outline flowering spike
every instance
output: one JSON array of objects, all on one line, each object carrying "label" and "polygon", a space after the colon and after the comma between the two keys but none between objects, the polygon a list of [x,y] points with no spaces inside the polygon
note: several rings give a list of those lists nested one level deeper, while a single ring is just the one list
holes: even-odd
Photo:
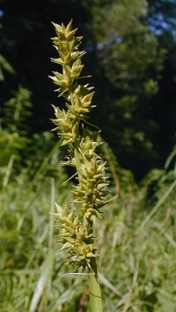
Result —
[{"label": "flowering spike", "polygon": [[55,125],[55,129],[61,140],[61,145],[68,145],[68,150],[69,154],[66,164],[75,167],[77,175],[77,184],[73,186],[73,191],[74,196],[73,203],[75,207],[73,212],[67,205],[63,208],[57,205],[57,212],[54,217],[60,224],[62,229],[60,237],[63,245],[70,255],[71,260],[84,267],[91,264],[92,259],[96,256],[94,243],[93,230],[93,224],[96,218],[100,216],[101,210],[105,203],[106,188],[108,184],[105,174],[105,163],[96,152],[96,147],[101,144],[97,140],[98,133],[92,132],[85,128],[84,121],[88,118],[87,116],[93,107],[92,101],[94,93],[93,88],[88,85],[78,84],[78,80],[83,69],[82,58],[85,53],[84,51],[79,51],[81,37],[75,36],[77,29],[72,30],[72,20],[66,27],[62,24],[60,25],[53,23],[56,33],[56,37],[52,38],[53,42],[58,54],[58,58],[52,58],[51,61],[57,64],[62,68],[60,72],[54,71],[52,77],[50,77],[57,86],[56,92],[59,92],[59,96],[63,96],[66,100],[65,109],[61,109],[57,107],[53,106],[56,118],[52,120]]},{"label": "flowering spike", "polygon": [[56,92],[59,92],[59,96],[63,96],[66,101],[65,106],[66,108],[62,110],[57,107],[53,106],[56,118],[52,120],[56,127],[55,128],[61,140],[61,145],[68,145],[68,151],[69,155],[65,164],[75,167],[75,175],[77,180],[77,184],[73,186],[73,191],[74,198],[72,202],[74,209],[67,205],[63,207],[56,205],[58,211],[54,215],[56,220],[61,225],[60,240],[62,246],[60,250],[66,250],[70,256],[71,261],[75,263],[78,267],[82,266],[92,271],[89,280],[90,308],[92,312],[103,312],[101,293],[97,273],[96,261],[95,257],[97,256],[94,243],[93,226],[97,217],[100,217],[101,209],[106,203],[105,194],[106,196],[107,179],[105,172],[105,166],[106,164],[96,152],[96,147],[101,144],[97,140],[98,133],[93,133],[89,130],[85,128],[84,121],[87,123],[87,115],[95,105],[92,105],[92,100],[94,93],[93,88],[88,85],[78,84],[78,80],[83,69],[82,58],[85,53],[84,51],[79,51],[81,37],[75,36],[77,29],[72,30],[72,19],[66,27],[62,24],[60,25],[53,23],[56,33],[56,37],[52,38],[54,46],[59,56],[51,60],[61,67],[61,72],[54,71],[52,77],[50,77],[57,86]]}]

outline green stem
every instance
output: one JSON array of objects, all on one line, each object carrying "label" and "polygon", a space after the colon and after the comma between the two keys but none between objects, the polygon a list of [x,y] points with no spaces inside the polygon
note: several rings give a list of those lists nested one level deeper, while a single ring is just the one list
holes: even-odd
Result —
[{"label": "green stem", "polygon": [[90,312],[103,312],[103,306],[101,292],[100,286],[98,278],[97,270],[96,259],[94,258],[93,257],[90,264],[92,269],[93,269],[94,275],[89,275],[89,287],[90,305]]}]

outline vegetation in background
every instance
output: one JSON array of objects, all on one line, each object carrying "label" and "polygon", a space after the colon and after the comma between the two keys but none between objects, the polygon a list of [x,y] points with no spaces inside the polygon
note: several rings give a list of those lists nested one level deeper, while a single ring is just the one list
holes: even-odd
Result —
[{"label": "vegetation in background", "polygon": [[[24,6],[24,1],[1,1],[3,13],[0,11],[1,27],[0,31],[1,35],[0,47],[3,57],[0,57],[1,81],[0,170],[0,311],[5,312],[17,311],[32,312],[89,312],[87,277],[66,274],[74,271],[74,267],[66,263],[64,254],[56,250],[60,233],[48,211],[54,214],[54,201],[63,206],[71,196],[72,182],[64,183],[69,177],[62,163],[63,156],[54,135],[47,131],[51,124],[48,117],[53,115],[49,103],[57,101],[52,95],[51,86],[47,77],[52,69],[50,65],[52,27],[49,20],[68,22],[72,16],[84,37],[83,45],[87,52],[85,58],[87,71],[93,75],[92,82],[96,89],[95,103],[99,103],[93,122],[103,129],[102,135],[107,141],[100,147],[102,156],[107,162],[110,178],[110,191],[113,196],[119,194],[118,198],[107,204],[104,209],[104,220],[98,220],[95,231],[97,249],[101,251],[97,263],[100,268],[100,280],[105,311],[134,312],[176,312],[176,306],[176,206],[176,156],[175,143],[176,123],[175,94],[176,64],[174,55],[176,50],[175,31],[175,2],[170,0],[141,1],[141,7],[148,5],[145,15],[137,15],[133,9],[128,12],[128,18],[124,17],[123,24],[128,31],[128,22],[133,16],[134,22],[154,43],[154,48],[149,56],[141,48],[140,34],[136,33],[131,52],[134,52],[134,62],[138,62],[136,51],[143,52],[147,63],[151,56],[151,65],[148,70],[139,57],[139,66],[134,83],[136,90],[136,97],[131,93],[121,102],[124,97],[124,85],[129,86],[133,92],[131,81],[122,79],[120,88],[115,85],[108,69],[114,69],[111,62],[107,64],[102,58],[106,51],[109,62],[110,58],[108,50],[124,56],[129,45],[128,34],[123,33],[123,41],[108,41],[108,45],[100,45],[101,29],[97,27],[97,17],[94,12],[100,11],[106,17],[113,16],[119,2],[123,12],[128,1],[95,0],[89,1],[68,0],[60,1],[50,0],[50,6],[47,1],[28,1]],[[144,85],[145,79],[156,81],[157,90],[155,94],[148,96],[143,86],[139,95],[140,87]],[[132,145],[124,138],[129,138],[129,132],[124,136],[126,126],[131,127],[133,134],[141,127],[145,137],[132,138]],[[132,63],[130,58],[124,65],[128,71]],[[166,50],[164,61],[160,52]],[[118,69],[120,74],[121,69],[119,64],[113,63]],[[128,121],[128,109],[133,118]],[[135,160],[129,164],[130,160],[128,152]],[[139,6],[139,1],[135,0],[130,2]],[[122,135],[123,141],[113,139]],[[120,47],[120,51],[113,51],[113,47]],[[154,149],[146,145],[150,140]],[[113,112],[112,123],[108,116]],[[164,67],[160,72],[158,62]],[[140,182],[136,183],[134,176],[139,178]],[[107,31],[102,23],[102,32]],[[148,166],[146,158],[146,149],[148,154]],[[109,29],[113,34],[113,24]],[[137,75],[142,72],[142,79]],[[137,147],[134,141],[139,143]]]},{"label": "vegetation in background", "polygon": [[[134,0],[130,1],[94,0],[89,1],[65,0],[56,1],[50,0],[50,6],[46,0],[25,3],[20,0],[15,1],[11,0],[7,1],[0,0],[2,11],[0,18],[2,26],[0,30],[1,36],[0,49],[2,54],[14,68],[17,74],[13,76],[4,70],[5,81],[1,85],[1,106],[8,100],[10,89],[16,90],[18,85],[21,84],[32,91],[33,110],[34,114],[29,123],[34,133],[48,130],[52,126],[47,117],[53,113],[49,103],[55,103],[56,99],[52,91],[52,86],[47,77],[54,68],[49,61],[52,50],[49,39],[52,35],[51,20],[67,23],[72,17],[74,27],[78,27],[80,33],[84,36],[83,49],[87,51],[85,58],[85,74],[89,73],[93,77],[91,83],[96,88],[95,102],[100,104],[96,109],[95,119],[92,115],[91,120],[103,131],[103,135],[115,154],[121,166],[132,171],[138,181],[151,169],[155,167],[162,167],[167,156],[175,143],[176,122],[175,99],[175,61],[176,45],[175,36],[176,14],[174,1],[169,0],[145,1]],[[40,41],[36,35],[40,33]]]},{"label": "vegetation in background", "polygon": [[4,76],[3,72],[4,70],[8,72],[13,74],[15,73],[12,67],[8,61],[0,54],[0,81],[4,81]]},{"label": "vegetation in background", "polygon": [[[96,53],[104,72],[104,76],[108,81],[113,89],[113,96],[110,97],[108,105],[103,104],[103,110],[101,110],[101,118],[106,121],[103,127],[106,139],[111,145],[121,164],[134,171],[139,179],[141,174],[138,164],[135,160],[137,155],[144,175],[151,168],[158,158],[157,152],[153,147],[153,138],[156,134],[158,127],[157,123],[150,116],[152,108],[151,103],[152,96],[157,93],[159,76],[163,67],[163,60],[166,51],[159,46],[158,40],[154,33],[150,32],[148,23],[146,23],[145,17],[147,13],[147,1],[134,0],[130,1],[117,1],[106,5],[100,9],[95,7],[93,11],[93,23],[91,24],[96,44]],[[110,130],[112,134],[113,129],[121,129],[109,136]],[[105,96],[109,94],[110,89],[107,90]]]},{"label": "vegetation in background", "polygon": [[[176,307],[175,269],[176,263],[176,230],[175,191],[176,183],[175,158],[176,154],[175,148],[167,160],[163,170],[155,170],[148,174],[139,187],[135,182],[130,172],[120,168],[109,147],[105,145],[102,153],[107,160],[108,169],[114,178],[111,182],[110,192],[115,195],[118,187],[119,198],[107,204],[104,210],[104,221],[100,220],[96,226],[97,238],[96,243],[98,248],[101,252],[98,258],[98,265],[100,269],[100,279],[105,310],[110,312],[114,311],[161,312],[175,311]],[[89,311],[88,304],[88,289],[85,276],[68,275],[67,272],[74,272],[74,267],[65,263],[64,253],[56,251],[59,232],[54,226],[53,218],[48,213],[48,206],[54,213],[54,201],[63,206],[69,196],[72,201],[72,196],[70,190],[71,186],[69,181],[66,187],[60,185],[67,179],[60,161],[62,157],[58,156],[58,145],[50,155],[39,155],[37,144],[35,154],[28,156],[27,166],[21,164],[20,171],[14,174],[13,165],[9,168],[7,181],[0,191],[0,242],[1,248],[0,271],[0,311],[7,312],[23,310],[27,312],[58,311],[62,312]],[[51,145],[46,134],[39,138],[47,147]],[[35,173],[31,178],[31,170],[36,161],[40,164],[35,168]],[[40,152],[44,153],[40,147]]]}]

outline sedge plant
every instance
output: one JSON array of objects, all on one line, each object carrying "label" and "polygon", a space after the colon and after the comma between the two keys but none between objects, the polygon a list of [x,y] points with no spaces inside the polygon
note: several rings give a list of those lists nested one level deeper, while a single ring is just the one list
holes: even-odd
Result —
[{"label": "sedge plant", "polygon": [[56,204],[57,208],[57,213],[55,213],[55,218],[59,223],[61,230],[60,238],[62,246],[62,250],[66,250],[69,259],[75,264],[77,268],[83,268],[84,272],[88,272],[90,305],[90,312],[102,312],[103,308],[101,292],[98,277],[96,260],[97,254],[95,246],[94,225],[96,218],[101,216],[101,208],[106,204],[106,198],[108,181],[105,172],[105,162],[97,152],[97,148],[101,143],[98,139],[99,131],[93,131],[89,129],[88,114],[94,106],[92,100],[94,93],[93,88],[86,84],[82,84],[80,75],[83,69],[82,58],[85,52],[79,50],[82,37],[75,36],[77,29],[72,29],[72,21],[66,26],[53,23],[56,33],[56,37],[52,38],[53,44],[58,54],[58,58],[52,58],[52,61],[60,66],[60,72],[54,71],[52,76],[50,77],[57,86],[56,92],[65,99],[65,107],[62,109],[54,106],[55,118],[52,120],[54,124],[62,146],[66,145],[68,149],[68,155],[65,164],[75,168],[76,183],[72,187],[73,199],[71,203],[68,202],[64,207]]}]

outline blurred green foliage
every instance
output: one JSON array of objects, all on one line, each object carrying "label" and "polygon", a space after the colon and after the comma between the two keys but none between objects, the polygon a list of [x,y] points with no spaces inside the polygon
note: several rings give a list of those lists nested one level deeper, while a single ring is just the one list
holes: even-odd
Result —
[{"label": "blurred green foliage", "polygon": [[[97,236],[98,259],[100,271],[100,279],[102,286],[104,302],[106,311],[137,311],[142,312],[175,311],[176,305],[175,271],[176,259],[175,227],[176,223],[175,202],[175,187],[168,194],[168,190],[174,183],[176,187],[175,173],[169,170],[162,173],[151,188],[156,191],[148,198],[151,191],[148,186],[139,187],[126,177],[126,183],[122,189],[120,183],[120,194],[119,198],[108,204],[104,212],[104,222],[100,221],[96,226]],[[26,170],[14,177],[11,175],[7,185],[1,189],[0,197],[1,207],[0,218],[1,222],[0,229],[1,256],[0,265],[0,310],[6,312],[23,310],[24,311],[88,311],[88,291],[85,280],[86,276],[69,275],[63,276],[68,273],[74,273],[73,268],[65,264],[65,257],[63,252],[56,252],[60,245],[57,241],[58,230],[54,229],[53,218],[47,213],[54,211],[54,200],[63,204],[70,195],[68,183],[65,188],[58,187],[63,181],[64,174],[59,174],[54,178],[42,173],[41,178],[34,181],[29,180],[30,173]],[[150,219],[147,214],[153,211],[163,194],[167,195]],[[115,193],[115,189],[112,180],[111,192]]]},{"label": "blurred green foliage", "polygon": [[14,70],[8,61],[0,54],[0,81],[4,81],[4,77],[3,70],[5,70],[10,73],[13,74],[15,74],[15,71]]},{"label": "blurred green foliage", "polygon": [[[92,83],[95,87],[96,93],[93,104],[97,104],[96,114],[92,117],[92,121],[102,129],[105,140],[109,143],[121,166],[132,171],[139,181],[149,170],[158,166],[162,168],[164,161],[175,143],[176,123],[175,96],[175,82],[176,64],[175,60],[176,46],[175,36],[176,14],[174,1],[166,0],[153,1],[149,0],[127,0],[123,1],[103,0],[80,1],[76,0],[50,0],[50,6],[47,0],[28,1],[24,4],[23,0],[12,1],[1,0],[2,10],[0,17],[1,26],[0,30],[1,36],[0,47],[1,53],[16,71],[16,75],[12,75],[3,69],[4,80],[0,87],[1,98],[0,100],[2,107],[9,98],[10,89],[16,90],[17,86],[21,84],[32,91],[33,118],[28,120],[28,124],[34,133],[48,130],[51,126],[48,117],[53,115],[49,103],[57,103],[56,96],[52,93],[53,88],[48,78],[53,68],[50,62],[50,57],[53,53],[49,37],[53,36],[51,21],[67,23],[73,17],[73,26],[79,28],[79,34],[84,36],[83,47],[87,52],[84,58],[85,67],[83,75],[92,75]],[[0,60],[0,64],[5,66],[5,61]]]},{"label": "blurred green foliage", "polygon": [[[103,86],[103,79],[106,79],[110,85],[105,89],[101,88],[100,95],[102,97],[107,96],[106,102],[101,103],[102,109],[100,113],[103,121],[101,125],[104,131],[106,139],[111,145],[121,164],[134,172],[138,179],[152,167],[158,159],[157,151],[154,147],[154,138],[158,130],[158,125],[151,115],[152,108],[151,103],[151,99],[158,91],[159,78],[162,70],[166,50],[161,47],[155,34],[150,32],[149,25],[146,21],[146,17],[148,10],[147,1],[142,1],[136,0],[130,1],[126,0],[105,3],[101,8],[94,6],[93,13],[93,22],[90,26],[94,35],[94,39],[96,43],[96,53],[102,67],[102,77],[101,82]],[[140,169],[136,160],[136,156],[141,165]],[[108,93],[110,95],[108,102]]]},{"label": "blurred green foliage", "polygon": [[[88,301],[87,276],[70,274],[75,273],[73,268],[65,262],[65,253],[56,251],[60,248],[58,240],[59,233],[49,212],[54,212],[54,201],[63,204],[72,198],[70,182],[62,186],[68,175],[62,168],[63,150],[58,149],[60,144],[48,130],[49,118],[49,102],[56,102],[56,98],[51,98],[51,89],[47,77],[50,73],[50,45],[49,38],[52,34],[49,27],[51,20],[67,22],[73,16],[75,26],[80,28],[80,34],[84,36],[84,46],[88,52],[85,58],[85,74],[92,74],[92,79],[96,89],[96,102],[98,106],[95,114],[92,118],[93,122],[100,126],[106,142],[102,146],[101,153],[106,160],[111,181],[110,186],[110,197],[119,193],[119,197],[108,203],[104,211],[104,221],[99,221],[96,225],[98,258],[105,311],[138,312],[176,312],[176,270],[176,212],[175,208],[176,196],[176,155],[175,144],[176,122],[175,97],[176,65],[175,59],[176,45],[174,34],[176,13],[173,1],[128,1],[92,0],[90,4],[86,1],[69,0],[59,1],[51,0],[49,6],[46,0],[25,3],[21,0],[13,1],[1,1],[4,14],[1,18],[0,67],[1,92],[0,159],[0,311],[5,312],[18,311],[61,312],[89,312]],[[140,183],[136,183],[134,176],[143,178]],[[16,75],[11,75],[15,69]]]},{"label": "blurred green foliage", "polygon": [[[67,264],[65,255],[63,251],[56,251],[61,248],[58,239],[59,229],[55,227],[55,222],[49,212],[53,213],[55,209],[55,201],[62,205],[69,200],[72,201],[71,182],[63,183],[67,180],[67,176],[63,169],[58,150],[59,143],[55,144],[53,137],[49,132],[32,137],[33,147],[33,153],[27,154],[27,158],[18,164],[18,170],[14,169],[15,161],[8,165],[2,176],[0,195],[0,243],[1,247],[0,268],[0,311],[5,312],[18,311],[61,312],[89,311],[88,302],[87,275],[81,275],[82,272],[74,272],[74,268]],[[102,287],[105,311],[164,312],[175,311],[176,307],[175,269],[176,263],[176,213],[175,208],[176,170],[176,152],[175,148],[168,158],[162,170],[156,169],[150,172],[138,186],[135,181],[131,172],[121,168],[108,144],[104,143],[101,148],[102,155],[107,161],[108,172],[111,178],[110,189],[110,198],[119,193],[119,197],[108,203],[104,209],[104,219],[98,221],[96,227],[98,262]],[[9,162],[14,154],[13,147]],[[1,154],[6,151],[1,148]]]}]

